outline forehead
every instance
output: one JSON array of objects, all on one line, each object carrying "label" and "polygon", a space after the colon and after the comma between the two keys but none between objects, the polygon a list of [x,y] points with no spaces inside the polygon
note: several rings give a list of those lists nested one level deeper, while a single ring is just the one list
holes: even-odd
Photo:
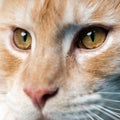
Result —
[{"label": "forehead", "polygon": [[16,22],[29,23],[30,21],[34,23],[37,22],[39,22],[40,23],[42,19],[46,19],[50,17],[53,17],[53,12],[55,17],[55,13],[58,14],[60,14],[61,13],[64,6],[65,1],[63,0],[58,1],[60,0],[16,0],[18,1],[14,0],[0,0],[0,15],[3,17],[0,19],[2,22],[7,21],[12,23],[12,21]]},{"label": "forehead", "polygon": [[120,16],[114,13],[120,10],[119,3],[120,5],[120,1],[118,0],[73,0],[0,0],[0,15],[2,16],[0,19],[1,23],[4,22],[9,22],[9,20],[11,24],[17,24],[21,26],[26,26],[26,24],[30,24],[27,26],[31,25],[36,24],[37,28],[39,24],[49,25],[51,21],[52,22],[58,24],[58,23],[62,24],[62,22],[67,24],[80,23],[85,23],[89,22],[90,23],[95,21],[96,22],[102,21],[104,24],[104,22],[109,23],[107,22],[113,23],[115,22],[116,24],[116,18]]},{"label": "forehead", "polygon": [[[51,17],[55,16],[59,17],[64,15],[68,17],[68,20],[70,16],[72,20],[73,15],[75,17],[79,16],[80,18],[78,19],[83,19],[85,20],[89,18],[95,16],[93,17],[99,18],[104,15],[104,17],[110,16],[114,14],[115,10],[120,10],[119,3],[120,5],[120,1],[118,0],[83,0],[85,1],[81,0],[16,0],[0,0],[0,12],[3,16],[6,11],[9,17],[9,18],[20,21],[20,17],[22,21],[26,21],[31,19],[31,20],[35,22],[36,21],[38,22],[42,20],[43,19],[48,19],[45,17]],[[66,11],[66,15],[65,13]]]}]

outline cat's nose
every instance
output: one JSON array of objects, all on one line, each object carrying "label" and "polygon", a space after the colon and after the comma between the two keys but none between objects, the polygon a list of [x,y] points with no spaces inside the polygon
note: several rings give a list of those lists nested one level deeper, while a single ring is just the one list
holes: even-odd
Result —
[{"label": "cat's nose", "polygon": [[57,94],[58,90],[59,89],[53,89],[55,90],[51,89],[45,89],[47,88],[39,89],[35,89],[25,88],[24,91],[31,99],[34,104],[37,108],[42,109],[42,108],[45,104],[47,100],[53,97]]}]

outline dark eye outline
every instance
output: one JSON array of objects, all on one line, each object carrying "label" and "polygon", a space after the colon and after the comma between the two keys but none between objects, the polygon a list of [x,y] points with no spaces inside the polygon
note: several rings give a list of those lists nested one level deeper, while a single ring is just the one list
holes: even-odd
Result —
[{"label": "dark eye outline", "polygon": [[[83,28],[76,33],[73,40],[71,48],[72,51],[75,47],[76,48],[90,51],[96,49],[100,47],[101,46],[91,49],[87,48],[83,45],[82,41],[85,37],[88,32],[98,29],[100,29],[104,31],[106,38],[105,36],[105,41],[104,40],[103,45],[104,43],[106,40],[108,34],[111,28],[106,26],[94,25],[93,25]],[[81,45],[79,48],[78,44],[82,44]]]},{"label": "dark eye outline", "polygon": [[[23,28],[17,27],[18,28],[14,28],[13,31],[13,36],[11,42],[12,45],[14,49],[16,49],[18,51],[25,52],[29,52],[27,51],[31,50],[32,42],[32,37],[31,33],[27,30]],[[16,30],[17,30],[20,29],[24,31],[30,35],[31,39],[31,46],[30,44],[29,48],[25,49],[19,48],[16,44],[14,40],[14,35]],[[25,39],[26,39],[26,38],[25,37]]]}]

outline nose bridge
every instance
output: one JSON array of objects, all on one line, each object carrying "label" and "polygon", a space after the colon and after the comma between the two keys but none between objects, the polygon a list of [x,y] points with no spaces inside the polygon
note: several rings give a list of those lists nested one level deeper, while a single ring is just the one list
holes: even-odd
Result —
[{"label": "nose bridge", "polygon": [[37,53],[33,55],[35,56],[31,56],[30,60],[29,58],[29,63],[26,64],[28,64],[24,72],[23,73],[25,84],[31,87],[38,87],[42,86],[40,87],[48,86],[54,82],[56,82],[56,80],[60,79],[61,73],[62,70],[63,72],[62,58],[59,52],[61,50],[57,50],[53,47],[54,48],[48,47],[50,48],[42,48],[41,50],[37,51],[34,52]]}]

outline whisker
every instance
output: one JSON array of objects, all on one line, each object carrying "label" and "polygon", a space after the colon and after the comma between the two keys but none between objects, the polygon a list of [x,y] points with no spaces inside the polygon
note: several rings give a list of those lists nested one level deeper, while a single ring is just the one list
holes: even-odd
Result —
[{"label": "whisker", "polygon": [[119,100],[107,99],[102,98],[102,100],[112,102],[120,103],[120,101]]},{"label": "whisker", "polygon": [[117,111],[120,111],[120,109],[107,106],[104,105],[106,108]]},{"label": "whisker", "polygon": [[94,117],[99,120],[105,120],[96,114],[91,112],[91,111],[84,107],[84,108],[88,113],[89,114],[90,114],[93,119],[94,120],[95,120]]},{"label": "whisker", "polygon": [[92,114],[94,117],[99,119],[100,120],[105,120],[96,114],[94,113],[93,113]]},{"label": "whisker", "polygon": [[120,117],[117,113],[110,110],[102,106],[97,106],[100,108],[110,113],[111,114],[112,114],[117,117],[120,118]]},{"label": "whisker", "polygon": [[88,118],[92,119],[90,120],[96,120],[89,114],[87,114]]},{"label": "whisker", "polygon": [[98,92],[96,93],[105,94],[115,94],[120,95],[120,92]]},{"label": "whisker", "polygon": [[109,112],[104,110],[105,111],[101,110],[102,109],[96,106],[96,109],[108,116],[113,119],[118,120],[120,120],[114,116],[112,116]]}]

